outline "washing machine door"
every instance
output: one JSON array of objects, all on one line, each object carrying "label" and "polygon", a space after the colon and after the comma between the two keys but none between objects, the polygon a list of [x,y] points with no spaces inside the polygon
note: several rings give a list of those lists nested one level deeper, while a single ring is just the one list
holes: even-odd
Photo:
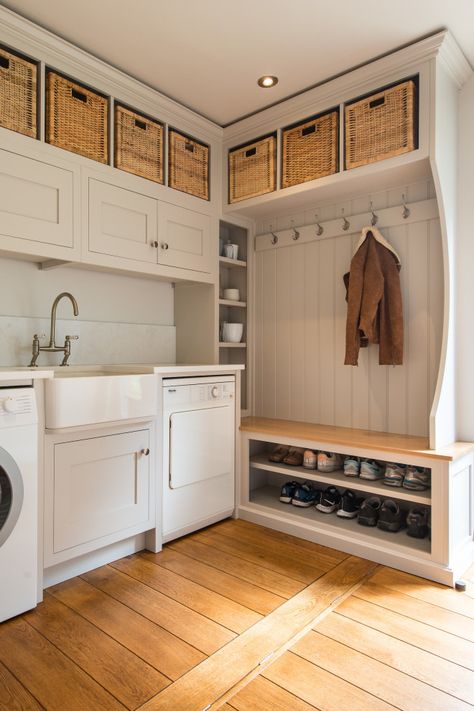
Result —
[{"label": "washing machine door", "polygon": [[24,493],[23,480],[18,466],[13,458],[4,449],[0,448],[0,547],[5,543],[14,529],[22,508]]}]

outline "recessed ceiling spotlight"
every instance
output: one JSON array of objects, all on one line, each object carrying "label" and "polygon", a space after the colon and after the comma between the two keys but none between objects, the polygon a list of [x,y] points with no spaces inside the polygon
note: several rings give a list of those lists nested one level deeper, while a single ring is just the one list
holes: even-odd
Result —
[{"label": "recessed ceiling spotlight", "polygon": [[260,87],[265,88],[269,88],[275,86],[278,82],[278,77],[269,75],[264,75],[257,80],[257,83]]}]

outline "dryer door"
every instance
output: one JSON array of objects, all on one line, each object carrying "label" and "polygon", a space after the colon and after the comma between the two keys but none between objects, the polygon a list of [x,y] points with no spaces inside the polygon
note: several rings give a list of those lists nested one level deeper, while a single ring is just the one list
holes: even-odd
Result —
[{"label": "dryer door", "polygon": [[12,532],[15,526],[21,511],[24,495],[24,490],[22,477],[18,466],[13,458],[4,449],[0,448],[0,547],[4,544]]}]

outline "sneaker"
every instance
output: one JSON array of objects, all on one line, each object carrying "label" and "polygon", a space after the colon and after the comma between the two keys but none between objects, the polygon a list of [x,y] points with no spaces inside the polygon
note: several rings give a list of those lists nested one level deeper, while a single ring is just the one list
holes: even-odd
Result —
[{"label": "sneaker", "polygon": [[351,519],[357,517],[362,501],[362,499],[357,497],[353,491],[347,490],[342,494],[341,501],[341,505],[337,512],[337,516]]},{"label": "sneaker", "polygon": [[316,508],[320,511],[326,513],[331,513],[338,509],[340,505],[341,501],[341,497],[339,492],[337,488],[332,485],[324,490],[321,494],[320,501],[316,504]]},{"label": "sneaker", "polygon": [[318,470],[322,472],[329,473],[341,469],[343,465],[341,455],[328,452],[318,452]]},{"label": "sneaker", "polygon": [[430,488],[431,482],[431,475],[430,471],[422,467],[411,466],[407,466],[406,473],[403,483],[403,487],[408,489],[421,491]]},{"label": "sneaker", "polygon": [[376,496],[372,496],[363,500],[358,515],[358,522],[359,524],[372,527],[377,525],[377,523],[382,504],[381,499]]},{"label": "sneaker", "polygon": [[383,483],[388,486],[397,487],[401,487],[403,483],[405,477],[406,471],[406,466],[402,464],[396,463],[388,463],[385,470]]},{"label": "sneaker", "polygon": [[406,518],[407,528],[407,534],[412,537],[423,539],[428,533],[429,510],[425,507],[419,506],[414,506],[409,511]]},{"label": "sneaker", "polygon": [[385,531],[396,532],[405,524],[405,517],[404,513],[400,508],[396,501],[388,499],[383,502],[380,511],[380,513],[377,524],[378,528]]},{"label": "sneaker", "polygon": [[311,484],[305,482],[305,483],[299,485],[294,493],[293,498],[292,496],[291,504],[298,507],[309,507],[315,504],[320,494],[320,492],[312,487]]},{"label": "sneaker", "polygon": [[291,503],[293,497],[297,489],[300,485],[300,483],[295,481],[291,481],[284,484],[281,489],[280,497],[280,501],[284,503]]},{"label": "sneaker", "polygon": [[317,469],[317,452],[308,449],[304,451],[303,460],[303,467],[308,469],[315,470]]},{"label": "sneaker", "polygon": [[344,460],[344,475],[350,477],[359,477],[360,471],[360,462],[359,458],[355,457],[346,457]]},{"label": "sneaker", "polygon": [[360,467],[360,479],[375,480],[383,478],[384,474],[382,465],[378,462],[374,460],[362,460]]}]

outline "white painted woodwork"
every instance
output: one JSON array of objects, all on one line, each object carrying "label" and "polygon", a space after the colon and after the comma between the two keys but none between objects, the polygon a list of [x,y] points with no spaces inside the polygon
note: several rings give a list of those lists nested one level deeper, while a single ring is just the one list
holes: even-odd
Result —
[{"label": "white painted woodwork", "polygon": [[158,238],[158,201],[150,197],[113,185],[89,177],[88,188],[89,209],[88,222],[88,247],[90,251],[131,260],[156,263],[157,259],[157,251],[153,244]]},{"label": "white painted woodwork", "polygon": [[[453,461],[436,460],[414,454],[376,450],[341,444],[337,446],[337,451],[342,454],[423,466],[431,469],[431,489],[424,492],[394,489],[377,482],[348,479],[341,473],[326,474],[268,462],[268,452],[278,443],[326,451],[334,451],[334,446],[327,442],[305,439],[293,440],[280,434],[274,436],[256,431],[241,433],[241,473],[237,517],[325,545],[452,586],[474,559],[472,490],[473,486],[473,455],[469,454]],[[396,534],[359,526],[356,519],[348,520],[318,512],[313,508],[303,509],[279,502],[280,487],[287,481],[295,478],[300,481],[312,479],[319,485],[335,485],[342,491],[353,484],[365,496],[376,495],[399,499],[403,508],[418,505],[431,506],[431,540],[409,538],[403,528]]]},{"label": "white painted woodwork", "polygon": [[[428,431],[428,418],[436,382],[441,344],[443,291],[442,258],[438,218],[432,212],[420,211],[422,219],[418,221],[415,207],[408,225],[403,219],[401,206],[394,207],[400,223],[382,229],[384,235],[400,255],[402,265],[401,278],[405,327],[404,365],[395,367],[378,365],[378,345],[360,350],[358,367],[344,366],[346,313],[347,307],[342,277],[349,267],[360,233],[343,234],[320,240],[289,242],[288,246],[270,248],[268,236],[256,238],[263,241],[265,249],[256,252],[255,287],[255,415],[400,433],[426,435]],[[399,191],[378,194],[374,208],[382,211],[399,198]],[[366,197],[346,206],[346,214],[351,215],[367,210],[370,200]],[[430,186],[425,183],[418,186],[418,195],[427,197]],[[340,214],[340,205],[325,208],[328,216]],[[314,234],[314,226],[307,228]]]},{"label": "white painted woodwork", "polygon": [[145,427],[137,430],[102,436],[78,435],[72,440],[49,442],[50,459],[45,471],[45,544],[44,557],[45,567],[57,564],[152,528],[154,514],[151,457],[142,452],[151,446],[150,428]]},{"label": "white painted woodwork", "polygon": [[30,253],[41,253],[41,249],[55,247],[66,248],[58,251],[63,257],[68,250],[72,259],[74,255],[75,239],[75,230],[73,205],[75,185],[77,175],[73,169],[67,169],[5,150],[0,150],[0,233],[2,237],[2,248],[16,249]]},{"label": "white painted woodwork", "polygon": [[211,247],[211,222],[210,217],[169,203],[160,202],[158,217],[158,263],[163,265],[174,266],[201,272],[210,272],[212,268]]}]

